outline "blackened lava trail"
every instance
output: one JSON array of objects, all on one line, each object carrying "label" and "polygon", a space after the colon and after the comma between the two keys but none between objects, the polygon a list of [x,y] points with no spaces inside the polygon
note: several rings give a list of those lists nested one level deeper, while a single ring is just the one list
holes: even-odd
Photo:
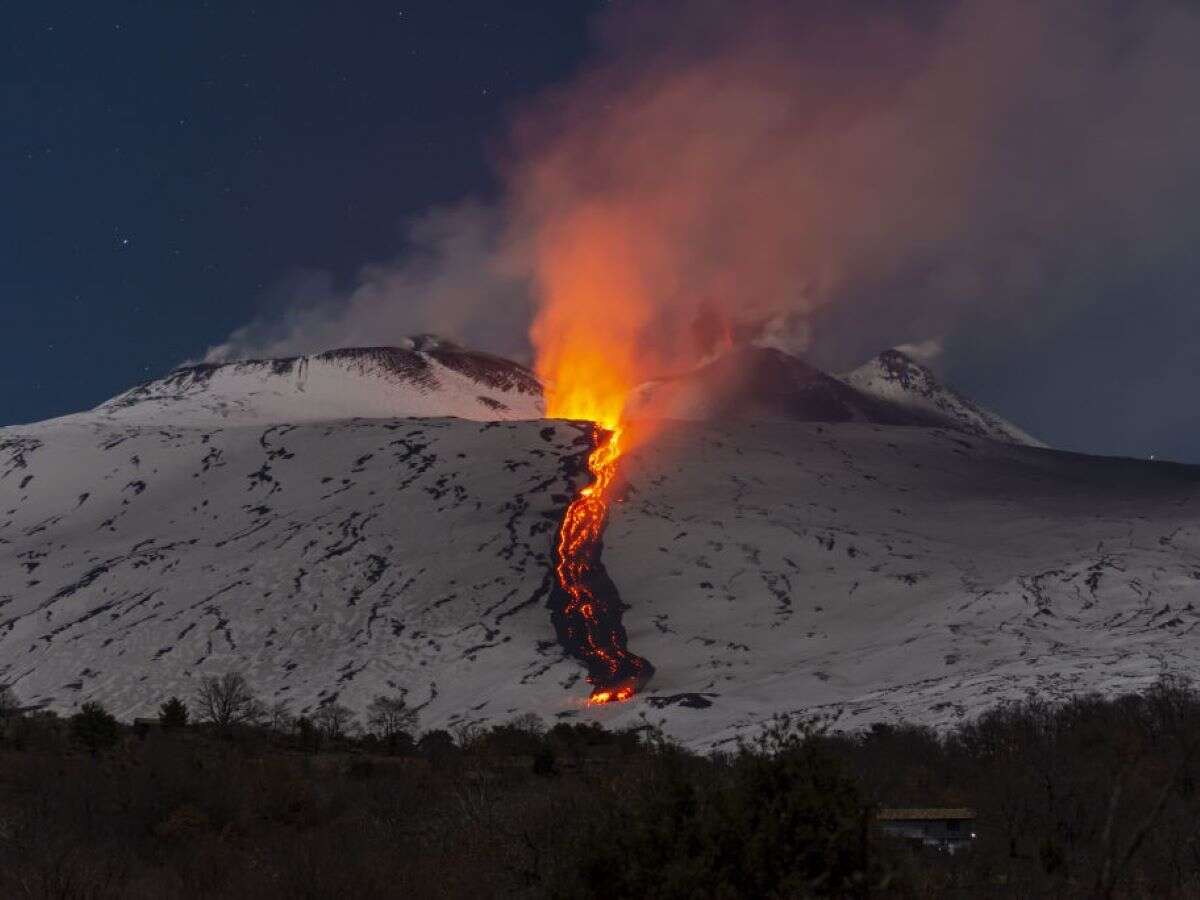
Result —
[{"label": "blackened lava trail", "polygon": [[626,700],[643,687],[653,673],[651,663],[626,649],[626,633],[621,620],[622,606],[616,586],[609,577],[601,561],[603,531],[607,520],[609,507],[608,492],[616,472],[616,464],[621,452],[621,428],[609,431],[594,426],[593,447],[586,462],[594,480],[581,489],[564,514],[557,537],[555,560],[557,583],[550,600],[553,621],[560,643],[586,665],[593,690],[588,702],[594,704]]}]

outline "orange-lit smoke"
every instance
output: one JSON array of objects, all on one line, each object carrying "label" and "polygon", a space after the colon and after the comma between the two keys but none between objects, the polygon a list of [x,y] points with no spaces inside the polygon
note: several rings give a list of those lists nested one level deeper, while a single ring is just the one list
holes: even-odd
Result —
[{"label": "orange-lit smoke", "polygon": [[[623,9],[605,23],[616,30],[638,21],[656,35],[642,56],[627,34],[611,35],[606,55],[560,94],[550,97],[519,122],[509,180],[513,243],[532,272],[535,314],[530,333],[536,369],[548,388],[548,415],[591,419],[610,427],[619,420],[626,393],[649,378],[686,368],[713,353],[735,331],[760,337],[769,332],[789,349],[802,349],[806,338],[804,315],[837,278],[838,257],[828,251],[851,221],[867,220],[863,190],[837,197],[837,188],[878,162],[883,150],[869,140],[829,140],[828,130],[866,101],[843,91],[827,95],[801,77],[810,62],[796,62],[811,37],[796,42],[800,17],[768,3],[753,3],[754,15],[744,20],[707,5],[702,15],[675,21]],[[905,38],[886,21],[863,32],[861,52],[891,59],[907,49]],[[696,325],[707,318],[713,326],[707,335]]]},{"label": "orange-lit smoke", "polygon": [[591,421],[600,427],[586,464],[591,478],[564,511],[555,546],[555,571],[562,600],[554,618],[563,644],[587,666],[593,689],[587,703],[599,705],[629,700],[654,670],[647,661],[627,649],[619,599],[600,562],[600,550],[612,500],[611,489],[625,444],[624,409],[628,395],[644,376],[638,355],[639,341],[653,307],[637,268],[635,249],[628,243],[639,235],[610,210],[597,207],[575,211],[558,225],[540,234],[533,248],[544,301],[530,331],[536,351],[536,369],[545,386],[547,416]]},{"label": "orange-lit smoke", "polygon": [[295,300],[285,315],[252,321],[209,352],[213,360],[292,354],[384,342],[428,329],[517,358],[532,349],[551,387],[553,410],[611,421],[624,386],[712,355],[724,334],[805,352],[824,368],[855,365],[888,346],[944,335],[947,357],[997,353],[1001,341],[1055,331],[1115,293],[1145,302],[1141,290],[1107,290],[1172,271],[1181,286],[1194,283],[1195,210],[1200,203],[1200,121],[1194,112],[1200,87],[1200,8],[1178,0],[1127,3],[1062,0],[862,0],[611,0],[597,24],[597,44],[571,79],[521,110],[501,168],[502,194],[494,204],[470,198],[412,221],[397,259],[366,267],[346,290],[332,273],[288,292]]},{"label": "orange-lit smoke", "polygon": [[620,425],[626,396],[645,374],[638,360],[639,338],[653,309],[627,242],[636,235],[617,218],[600,210],[584,211],[539,236],[535,251],[542,302],[530,332],[536,355],[535,367],[545,386],[548,417],[590,420],[611,431]]},{"label": "orange-lit smoke", "polygon": [[[1200,53],[1200,8],[1178,0],[1129,3],[1064,0],[652,0],[613,0],[602,5],[596,50],[581,60],[577,75],[521,110],[501,168],[502,193],[494,204],[473,198],[413,219],[398,258],[366,267],[346,289],[332,272],[287,290],[294,302],[285,314],[252,321],[208,353],[212,360],[284,355],[396,341],[413,332],[432,331],[516,358],[534,350],[556,413],[613,421],[626,386],[712,355],[725,334],[801,351],[825,368],[855,365],[888,346],[944,335],[947,358],[970,359],[985,373],[1012,339],[1078,331],[1063,324],[1102,304],[1148,303],[1139,285],[1148,276],[1181,298],[1193,282],[1196,208],[1200,205]],[[1164,340],[1179,329],[1164,298],[1159,316]],[[1119,343],[1122,316],[1109,315]]]},{"label": "orange-lit smoke", "polygon": [[[1195,187],[1200,126],[1189,111],[1200,71],[1193,44],[1200,35],[1200,13],[1177,2],[1122,5],[1014,0],[947,0],[912,4],[696,0],[613,4],[599,22],[599,50],[579,76],[529,109],[518,121],[507,177],[510,246],[532,274],[535,315],[531,336],[539,373],[550,382],[551,413],[613,422],[625,389],[664,372],[677,372],[717,351],[716,337],[729,334],[819,356],[838,344],[839,363],[855,363],[889,345],[948,333],[983,308],[1031,316],[1043,305],[1072,303],[1061,284],[1067,273],[1085,286],[1089,273],[1129,247],[1171,247],[1178,243],[1180,211],[1171,209],[1175,182]],[[706,316],[720,323],[706,335],[694,325]]]}]

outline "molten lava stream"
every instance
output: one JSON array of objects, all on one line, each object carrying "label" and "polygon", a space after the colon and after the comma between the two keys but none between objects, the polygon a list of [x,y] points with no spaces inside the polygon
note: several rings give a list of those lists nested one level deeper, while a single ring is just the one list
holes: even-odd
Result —
[{"label": "molten lava stream", "polygon": [[621,431],[620,427],[610,431],[595,428],[594,447],[588,457],[588,467],[594,480],[582,489],[566,510],[558,533],[556,571],[561,605],[555,604],[554,619],[561,643],[587,665],[593,690],[588,702],[594,704],[627,700],[646,683],[654,669],[647,661],[626,649],[626,635],[621,620],[622,607],[616,588],[601,563],[602,537],[608,514],[608,491],[613,480],[621,450]]}]

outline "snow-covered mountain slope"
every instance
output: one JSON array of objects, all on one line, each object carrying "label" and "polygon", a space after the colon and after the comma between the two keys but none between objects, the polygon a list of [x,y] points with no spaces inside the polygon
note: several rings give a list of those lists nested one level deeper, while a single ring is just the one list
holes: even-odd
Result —
[{"label": "snow-covered mountain slope", "polygon": [[543,602],[550,584],[550,541],[559,515],[575,486],[573,468],[590,441],[581,425],[428,419],[203,429],[58,423],[29,434],[0,429],[0,683],[10,681],[24,700],[68,708],[94,695],[124,716],[147,711],[166,695],[190,695],[199,674],[239,667],[268,698],[291,698],[299,709],[334,695],[357,707],[378,693],[404,687],[416,703],[428,705],[427,725],[448,722],[481,709],[500,716],[524,703],[557,710],[574,695],[559,684],[580,678],[575,664],[562,662]]},{"label": "snow-covered mountain slope", "polygon": [[187,366],[121,394],[85,415],[85,420],[118,424],[223,425],[309,422],[335,419],[449,416],[480,420],[540,418],[544,413],[541,386],[529,370],[504,358],[464,349],[433,337],[408,338],[401,346],[339,349],[310,356]]},{"label": "snow-covered mountain slope", "polygon": [[1002,441],[1038,447],[1046,445],[1012,423],[984,408],[939,382],[932,372],[899,350],[893,349],[884,352],[857,369],[843,376],[843,381],[860,392],[933,417],[938,423],[967,433]]},{"label": "snow-covered mountain slope", "polygon": [[148,713],[169,694],[189,695],[200,675],[242,668],[266,699],[291,698],[297,711],[333,696],[359,710],[378,692],[407,689],[426,729],[468,720],[502,720],[522,711],[632,725],[644,714],[695,747],[720,743],[778,711],[827,711],[845,728],[898,717],[941,725],[1033,690],[1049,696],[1142,688],[1166,671],[1193,672],[1200,661],[1200,468],[1085,457],[998,443],[938,429],[785,422],[678,423],[629,451],[605,542],[604,562],[623,596],[630,647],[657,669],[645,693],[622,705],[587,709],[582,667],[559,648],[547,609],[552,541],[561,511],[580,482],[587,431],[570,423],[436,419],[200,428],[63,422],[0,430],[0,681],[13,681],[21,699],[67,710],[93,697],[125,716]]},{"label": "snow-covered mountain slope", "polygon": [[834,422],[862,422],[893,425],[941,426],[945,423],[908,404],[899,404],[861,391],[793,356],[772,348],[744,347],[732,351],[703,366],[680,375],[647,383],[634,391],[629,404],[630,416],[657,419],[697,420],[780,420]]},{"label": "snow-covered mountain slope", "polygon": [[605,537],[605,564],[629,606],[625,619],[632,646],[658,668],[646,705],[666,704],[668,729],[694,744],[724,740],[770,711],[826,712],[847,728],[895,718],[944,725],[1030,691],[1054,698],[1093,690],[1112,692],[1142,689],[1163,673],[1194,673],[1200,663],[1200,467],[1089,457],[997,443],[942,430],[844,425],[754,423],[682,427],[662,434],[623,461],[630,488]]}]

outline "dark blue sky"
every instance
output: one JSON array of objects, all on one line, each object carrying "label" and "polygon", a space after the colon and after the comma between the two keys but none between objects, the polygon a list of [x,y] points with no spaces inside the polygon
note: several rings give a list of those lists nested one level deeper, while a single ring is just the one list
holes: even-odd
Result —
[{"label": "dark blue sky", "polygon": [[401,248],[400,221],[434,204],[493,190],[488,154],[516,102],[571,73],[588,45],[588,21],[598,2],[556,0],[252,4],[228,2],[168,4],[153,2],[6,4],[0,16],[0,161],[0,332],[7,338],[0,366],[0,423],[30,421],[85,408],[203,351],[253,316],[271,287],[297,268],[320,268],[348,278],[365,262],[394,256]]},{"label": "dark blue sky", "polygon": [[[656,53],[686,66],[696,48],[740,44],[743,24],[784,9],[798,36],[831,15],[858,41],[887,3],[772,2],[611,4],[605,0],[424,0],[414,3],[125,3],[9,3],[0,9],[0,291],[0,424],[34,421],[89,407],[224,342],[239,327],[280,313],[298,272],[320,273],[335,298],[349,295],[364,264],[405,260],[405,223],[435,207],[489,202],[498,192],[494,154],[504,147],[515,110],[595,62],[595,18],[600,9],[651,10],[658,29],[631,30],[611,66],[639,73]],[[1200,76],[1192,35],[1200,35],[1200,12],[1170,18],[1158,7],[1073,6],[1075,18],[1035,4],[1020,7],[1045,40],[1028,42],[1005,0],[932,0],[917,7],[974,27],[946,29],[929,60],[958,60],[942,77],[952,88],[899,111],[894,160],[933,158],[947,173],[977,172],[973,181],[929,179],[911,198],[902,164],[879,207],[902,225],[865,255],[845,250],[850,270],[884,259],[880,281],[865,277],[863,297],[839,297],[814,319],[813,361],[833,368],[855,364],[890,344],[946,335],[948,348],[936,365],[950,383],[1060,448],[1200,462],[1200,369],[1193,343],[1199,333],[1200,119],[1194,100]],[[876,58],[821,40],[810,63],[789,44],[782,94],[817,82],[835,98],[842,83],[875,89]],[[875,180],[889,187],[887,171],[841,183],[822,161],[815,167],[837,198],[860,199],[852,235],[873,234]],[[824,228],[790,212],[777,227],[819,232]],[[909,221],[932,208],[935,240]],[[969,101],[956,118],[938,104],[961,93]],[[1045,51],[1014,69],[1010,59],[1032,45]],[[881,67],[885,88],[910,70]],[[714,119],[703,135],[729,133]],[[976,73],[964,60],[992,59]],[[889,244],[911,230],[911,246]],[[919,128],[926,108],[941,111]]]}]

